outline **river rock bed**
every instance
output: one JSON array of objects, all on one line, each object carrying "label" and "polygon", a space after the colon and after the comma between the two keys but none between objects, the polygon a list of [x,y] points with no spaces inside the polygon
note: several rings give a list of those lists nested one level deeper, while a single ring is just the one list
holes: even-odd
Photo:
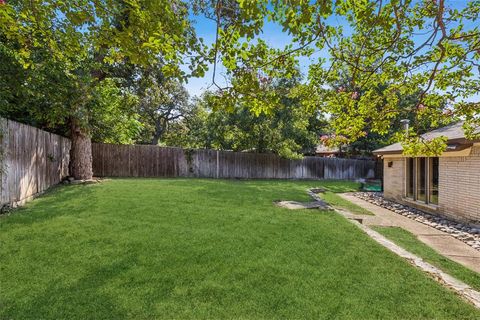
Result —
[{"label": "river rock bed", "polygon": [[385,208],[409,218],[437,229],[450,234],[454,237],[462,241],[480,252],[480,228],[466,225],[450,220],[444,217],[439,217],[408,206],[384,199],[383,193],[375,192],[356,192],[355,196],[378,206]]}]

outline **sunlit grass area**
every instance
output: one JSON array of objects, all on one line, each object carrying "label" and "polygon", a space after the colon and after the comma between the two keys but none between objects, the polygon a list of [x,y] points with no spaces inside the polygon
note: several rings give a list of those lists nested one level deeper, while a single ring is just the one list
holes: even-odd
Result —
[{"label": "sunlit grass area", "polygon": [[479,319],[480,313],[453,293],[375,242],[341,216],[332,211],[308,210],[289,210],[272,205],[275,200],[309,200],[305,190],[310,187],[321,187],[333,192],[353,191],[359,186],[353,182],[204,180],[184,179],[114,179],[94,185],[60,187],[10,215],[0,218],[0,298],[1,302],[0,319],[189,319],[333,318],[368,319]]}]

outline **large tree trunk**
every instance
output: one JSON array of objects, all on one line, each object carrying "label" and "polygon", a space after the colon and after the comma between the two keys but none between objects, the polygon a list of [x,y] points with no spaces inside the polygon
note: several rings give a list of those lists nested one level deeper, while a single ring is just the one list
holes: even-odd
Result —
[{"label": "large tree trunk", "polygon": [[77,121],[73,120],[71,122],[71,143],[72,141],[70,156],[70,175],[74,177],[77,180],[87,180],[92,179],[93,175],[92,164],[92,153],[91,138],[88,133],[79,126]]},{"label": "large tree trunk", "polygon": [[156,134],[155,133],[151,141],[152,146],[153,145],[158,145],[160,138],[160,136]]},{"label": "large tree trunk", "polygon": [[152,138],[151,144],[154,145],[158,145],[158,144],[160,140],[163,135],[164,131],[164,125],[160,122],[162,121],[157,120],[155,126],[155,131]]}]

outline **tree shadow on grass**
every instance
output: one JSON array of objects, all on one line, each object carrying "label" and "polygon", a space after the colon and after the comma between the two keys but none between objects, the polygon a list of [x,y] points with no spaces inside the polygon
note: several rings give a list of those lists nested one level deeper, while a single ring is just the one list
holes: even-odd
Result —
[{"label": "tree shadow on grass", "polygon": [[14,209],[7,214],[0,216],[0,226],[5,226],[9,224],[17,224],[26,225],[41,222],[61,216],[66,215],[79,214],[85,211],[86,208],[90,208],[95,205],[95,185],[79,185],[75,186],[58,186],[53,188],[40,197],[20,208]]},{"label": "tree shadow on grass", "polygon": [[4,313],[2,318],[23,319],[127,319],[127,310],[121,307],[114,297],[102,291],[102,287],[131,268],[138,260],[135,256],[131,255],[110,264],[100,266],[92,270],[70,285],[66,286],[57,283],[53,283],[47,287],[42,294],[33,297],[26,301],[24,300],[15,304],[4,306]]}]

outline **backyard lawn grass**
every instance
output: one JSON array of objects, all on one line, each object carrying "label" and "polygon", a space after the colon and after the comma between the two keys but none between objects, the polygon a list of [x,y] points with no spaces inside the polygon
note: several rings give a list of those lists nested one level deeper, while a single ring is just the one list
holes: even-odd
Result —
[{"label": "backyard lawn grass", "polygon": [[418,240],[415,235],[399,227],[374,227],[375,230],[408,251],[420,257],[426,261],[469,285],[480,292],[480,274],[473,271],[449,259],[438,253],[430,247]]},{"label": "backyard lawn grass", "polygon": [[319,193],[320,197],[326,202],[328,203],[335,208],[338,208],[343,209],[349,212],[354,214],[365,215],[373,215],[370,211],[355,204],[349,201],[344,199],[338,195],[334,192],[330,191],[326,191],[325,193]]},{"label": "backyard lawn grass", "polygon": [[0,218],[0,303],[0,319],[183,319],[188,318],[257,319],[285,318],[416,319],[479,319],[480,312],[453,293],[372,240],[355,226],[333,211],[307,210],[289,210],[272,205],[275,200],[305,201],[309,199],[305,191],[306,187],[322,187],[334,192],[352,191],[358,186],[354,183],[336,182],[261,181],[172,179],[113,179],[94,185],[62,186],[8,216]]}]

